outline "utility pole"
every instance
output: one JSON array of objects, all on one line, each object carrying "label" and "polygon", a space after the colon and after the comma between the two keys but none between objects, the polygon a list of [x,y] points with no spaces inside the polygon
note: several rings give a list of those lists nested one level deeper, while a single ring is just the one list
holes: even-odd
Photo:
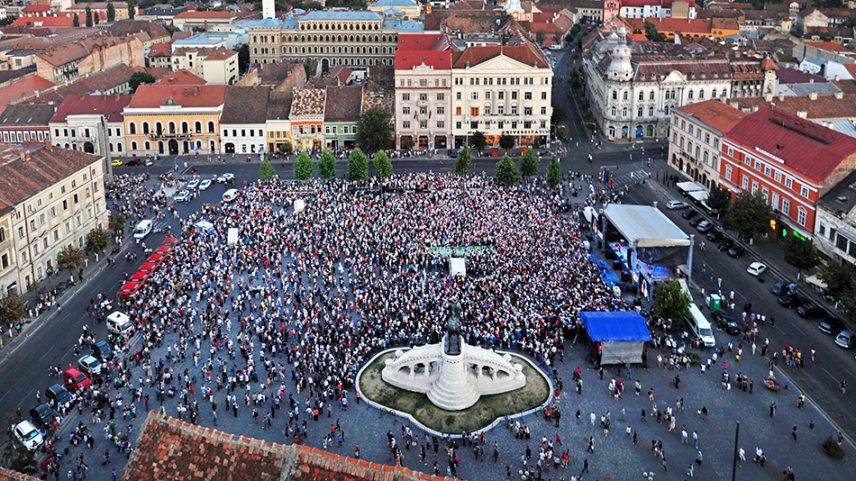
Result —
[{"label": "utility pole", "polygon": [[738,462],[739,439],[740,427],[740,421],[736,421],[736,426],[734,446],[733,457],[732,474],[731,481],[736,481],[736,474]]}]

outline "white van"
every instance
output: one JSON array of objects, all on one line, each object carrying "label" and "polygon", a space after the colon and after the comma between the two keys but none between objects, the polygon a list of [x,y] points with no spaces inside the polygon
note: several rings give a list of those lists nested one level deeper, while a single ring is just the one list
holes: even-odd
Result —
[{"label": "white van", "polygon": [[147,219],[139,222],[135,228],[134,233],[133,233],[135,241],[139,242],[145,238],[152,230],[153,225],[153,221]]},{"label": "white van", "polygon": [[714,347],[716,343],[712,328],[709,322],[698,307],[695,304],[691,303],[689,309],[690,313],[690,317],[687,321],[692,332],[701,339],[705,347]]},{"label": "white van", "polygon": [[115,311],[107,316],[107,327],[108,331],[114,334],[121,335],[128,337],[133,329],[133,324],[130,319],[129,316],[119,311]]},{"label": "white van", "polygon": [[222,196],[222,201],[225,202],[230,202],[234,200],[237,196],[239,191],[236,189],[228,189]]}]

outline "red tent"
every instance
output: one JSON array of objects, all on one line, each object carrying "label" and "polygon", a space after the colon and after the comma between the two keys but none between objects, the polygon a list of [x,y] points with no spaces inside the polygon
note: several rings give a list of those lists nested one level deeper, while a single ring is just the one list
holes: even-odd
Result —
[{"label": "red tent", "polygon": [[132,297],[136,294],[142,285],[142,283],[138,283],[133,281],[128,281],[123,284],[121,289],[117,292],[117,296],[124,298]]},{"label": "red tent", "polygon": [[144,272],[150,273],[154,271],[158,266],[155,263],[151,262],[145,262],[140,266],[139,271]]}]

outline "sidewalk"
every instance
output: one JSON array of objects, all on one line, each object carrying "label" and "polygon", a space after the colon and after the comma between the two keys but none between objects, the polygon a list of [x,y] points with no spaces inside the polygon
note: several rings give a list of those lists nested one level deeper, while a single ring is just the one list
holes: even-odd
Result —
[{"label": "sidewalk", "polygon": [[[67,271],[62,271],[43,280],[36,289],[24,293],[21,297],[26,306],[25,314],[21,321],[22,328],[20,333],[16,333],[15,329],[11,328],[0,336],[0,364],[19,347],[31,334],[37,330],[47,321],[51,319],[60,312],[56,304],[36,315],[36,307],[39,293],[49,292],[59,285],[67,282],[71,273]],[[104,254],[100,254],[97,263],[94,255],[87,257],[90,261],[83,269],[83,282],[77,279],[78,273],[74,272],[75,284],[69,288],[65,289],[56,299],[58,305],[63,306],[75,295],[86,286],[107,267],[107,260],[110,256],[109,251]]]}]

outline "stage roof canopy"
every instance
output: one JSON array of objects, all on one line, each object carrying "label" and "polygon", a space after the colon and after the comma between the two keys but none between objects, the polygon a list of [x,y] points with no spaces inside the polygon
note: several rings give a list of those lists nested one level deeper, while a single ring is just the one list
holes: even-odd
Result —
[{"label": "stage roof canopy", "polygon": [[663,213],[655,207],[642,205],[609,204],[603,212],[609,221],[621,234],[631,246],[644,248],[649,247],[670,247],[689,246],[691,242],[689,237]]},{"label": "stage roof canopy", "polygon": [[594,342],[646,342],[652,340],[644,318],[635,311],[616,311],[612,312],[584,311],[580,313],[580,317],[589,336]]}]

